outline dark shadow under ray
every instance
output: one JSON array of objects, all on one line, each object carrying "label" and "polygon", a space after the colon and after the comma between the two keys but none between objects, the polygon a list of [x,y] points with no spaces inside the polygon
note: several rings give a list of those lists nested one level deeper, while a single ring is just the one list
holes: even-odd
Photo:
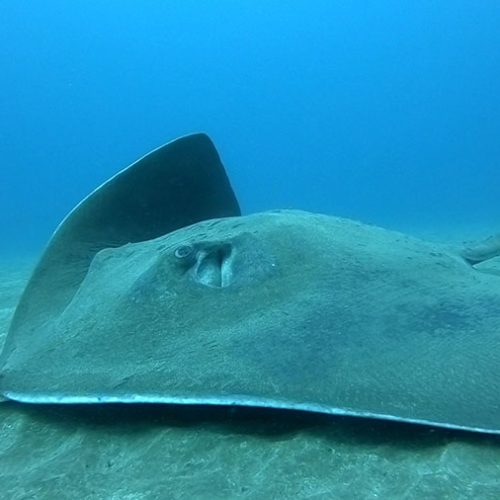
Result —
[{"label": "dark shadow under ray", "polygon": [[366,418],[335,416],[300,411],[246,407],[236,407],[203,405],[125,404],[87,405],[26,405],[14,402],[3,403],[34,420],[68,429],[84,427],[87,432],[102,432],[115,435],[128,435],[158,429],[172,428],[193,429],[224,435],[228,433],[242,435],[252,435],[268,440],[279,440],[291,438],[298,434],[307,434],[321,437],[333,443],[347,443],[358,446],[373,446],[388,445],[401,449],[421,449],[440,447],[454,441],[466,442],[474,445],[500,448],[500,436],[473,434],[466,431],[437,428],[423,425],[417,426],[403,422],[392,422]]}]

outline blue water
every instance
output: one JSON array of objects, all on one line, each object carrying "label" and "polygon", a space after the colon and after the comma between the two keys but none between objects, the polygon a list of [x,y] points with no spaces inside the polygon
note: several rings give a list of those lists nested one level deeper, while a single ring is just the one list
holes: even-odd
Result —
[{"label": "blue water", "polygon": [[0,3],[0,176],[0,236],[2,249],[19,251],[39,247],[69,209],[99,183],[154,147],[187,132],[206,131],[216,143],[245,212],[280,207],[293,207],[341,215],[395,228],[476,224],[500,228],[500,1],[332,1],[214,0],[70,2],[5,0]]}]

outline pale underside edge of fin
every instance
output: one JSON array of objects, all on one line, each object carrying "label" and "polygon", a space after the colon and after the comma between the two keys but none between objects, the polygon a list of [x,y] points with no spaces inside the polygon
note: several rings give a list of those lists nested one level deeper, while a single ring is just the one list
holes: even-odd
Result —
[{"label": "pale underside edge of fin", "polygon": [[280,400],[235,395],[231,396],[209,396],[199,397],[163,396],[155,394],[128,395],[112,396],[100,395],[77,396],[58,394],[40,394],[33,395],[11,391],[7,391],[2,395],[7,399],[24,403],[35,404],[149,404],[200,405],[255,407],[301,411],[333,415],[375,419],[404,423],[416,424],[454,430],[500,435],[500,429],[493,429],[460,425],[421,419],[399,417],[389,414],[374,413],[366,411],[357,411],[350,409],[332,407],[315,403],[297,403]]}]

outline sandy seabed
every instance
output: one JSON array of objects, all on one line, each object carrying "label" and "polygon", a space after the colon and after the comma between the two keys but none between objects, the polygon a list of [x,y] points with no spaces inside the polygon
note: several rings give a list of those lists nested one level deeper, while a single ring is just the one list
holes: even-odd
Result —
[{"label": "sandy seabed", "polygon": [[[81,406],[34,406],[11,403],[0,403],[0,498],[8,500],[35,499],[131,499],[222,498],[274,499],[296,498],[375,499],[500,499],[500,437],[489,436],[395,423],[268,410],[133,405]],[[34,259],[9,259],[0,262],[0,343],[2,342],[17,300],[27,280]]]}]

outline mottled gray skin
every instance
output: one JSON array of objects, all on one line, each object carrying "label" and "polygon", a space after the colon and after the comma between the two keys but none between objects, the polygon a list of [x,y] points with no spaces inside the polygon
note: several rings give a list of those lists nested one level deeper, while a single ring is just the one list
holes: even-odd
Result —
[{"label": "mottled gray skin", "polygon": [[276,211],[241,217],[204,221],[153,240],[99,251],[70,304],[35,334],[19,330],[12,333],[16,348],[4,362],[1,389],[7,397],[28,402],[164,402],[250,405],[300,409],[407,421],[500,433],[500,408],[498,403],[500,335],[500,282],[497,277],[478,272],[459,256],[445,251],[441,247],[398,233],[340,218],[295,211]]}]

